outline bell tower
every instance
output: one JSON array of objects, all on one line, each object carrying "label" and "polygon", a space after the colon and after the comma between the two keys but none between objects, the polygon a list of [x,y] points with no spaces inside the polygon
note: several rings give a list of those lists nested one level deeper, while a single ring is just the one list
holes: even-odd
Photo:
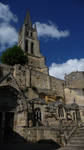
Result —
[{"label": "bell tower", "polygon": [[32,22],[31,21],[29,12],[27,12],[24,22],[23,26],[19,33],[18,44],[23,49],[24,53],[33,55],[37,56],[41,56],[40,51],[39,41],[37,37],[37,33],[36,26],[32,27]]},{"label": "bell tower", "polygon": [[18,40],[18,44],[22,49],[24,53],[28,56],[28,65],[31,69],[32,66],[32,69],[37,70],[44,73],[48,74],[48,69],[45,65],[45,59],[40,52],[40,41],[39,43],[37,32],[36,25],[32,26],[32,24],[29,12],[27,12],[23,25],[19,32]]}]

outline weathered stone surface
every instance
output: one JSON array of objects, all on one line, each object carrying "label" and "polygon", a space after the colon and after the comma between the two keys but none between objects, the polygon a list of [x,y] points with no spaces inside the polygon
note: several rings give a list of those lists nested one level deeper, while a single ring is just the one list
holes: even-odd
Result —
[{"label": "weathered stone surface", "polygon": [[71,88],[74,89],[72,88],[76,89],[74,88],[79,89],[83,89],[84,87],[84,72],[80,71],[82,72],[73,72],[68,75],[65,76],[65,86],[69,88]]},{"label": "weathered stone surface", "polygon": [[6,65],[0,64],[0,134],[1,132],[0,138],[0,142],[4,142],[5,130],[8,129],[6,136],[9,135],[11,140],[10,128],[14,134],[16,134],[26,141],[32,142],[36,142],[40,140],[44,140],[51,139],[61,145],[64,145],[67,137],[71,132],[75,125],[80,125],[82,120],[84,122],[84,72],[79,72],[73,73],[67,76],[65,76],[65,80],[58,79],[49,75],[48,69],[45,63],[45,59],[40,52],[39,41],[37,37],[37,32],[36,27],[32,27],[30,19],[27,18],[28,24],[24,23],[22,28],[19,34],[19,39],[18,44],[22,49],[27,56],[28,60],[27,64],[23,66],[19,64],[12,67]]}]

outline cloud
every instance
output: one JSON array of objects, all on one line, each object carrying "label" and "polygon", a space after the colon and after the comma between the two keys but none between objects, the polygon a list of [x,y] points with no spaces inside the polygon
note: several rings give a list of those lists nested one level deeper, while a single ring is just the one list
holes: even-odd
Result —
[{"label": "cloud", "polygon": [[8,5],[3,5],[5,4],[0,3],[0,51],[2,51],[6,49],[6,48],[11,46],[15,44],[17,41],[18,37],[18,33],[13,25],[11,25],[11,21],[16,23],[18,20],[16,16],[16,15],[13,14],[10,9]]},{"label": "cloud", "polygon": [[4,3],[0,3],[0,19],[1,19],[6,22],[10,22],[11,20],[15,22],[17,22],[18,18],[17,20],[16,14],[15,16],[10,10],[9,6],[7,5],[2,4]]},{"label": "cloud", "polygon": [[49,74],[52,76],[62,79],[64,79],[65,74],[68,74],[75,71],[84,71],[84,59],[78,59],[80,60],[76,59],[70,59],[64,63],[60,64],[52,63],[50,67],[49,68]]},{"label": "cloud", "polygon": [[16,42],[17,38],[17,32],[15,28],[9,24],[3,23],[1,23],[0,26],[0,43],[1,45],[8,44],[10,46],[12,45]]},{"label": "cloud", "polygon": [[35,23],[37,28],[38,36],[41,37],[55,38],[57,39],[64,38],[70,35],[69,31],[68,30],[64,30],[63,32],[63,30],[59,30],[57,26],[50,21],[48,22],[50,23],[43,23],[37,22]]}]

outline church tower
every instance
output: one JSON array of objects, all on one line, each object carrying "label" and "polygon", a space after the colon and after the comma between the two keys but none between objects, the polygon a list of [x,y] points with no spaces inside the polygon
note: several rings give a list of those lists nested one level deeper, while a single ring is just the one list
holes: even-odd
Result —
[{"label": "church tower", "polygon": [[18,45],[22,48],[23,52],[28,56],[28,64],[29,68],[31,68],[38,71],[48,74],[48,69],[45,65],[45,59],[40,52],[40,44],[38,39],[36,26],[35,24],[33,28],[29,12],[27,12],[24,22],[24,23],[19,33],[18,41]]}]

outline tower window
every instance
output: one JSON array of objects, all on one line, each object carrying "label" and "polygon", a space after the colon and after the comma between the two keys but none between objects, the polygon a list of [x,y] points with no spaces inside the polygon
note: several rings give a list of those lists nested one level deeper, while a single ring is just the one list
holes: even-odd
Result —
[{"label": "tower window", "polygon": [[28,52],[28,40],[25,40],[25,52]]},{"label": "tower window", "polygon": [[33,54],[34,45],[35,44],[31,43],[31,54]]},{"label": "tower window", "polygon": [[31,31],[31,33],[31,38],[33,35]]},{"label": "tower window", "polygon": [[29,31],[26,31],[26,36],[28,36],[29,35]]}]

